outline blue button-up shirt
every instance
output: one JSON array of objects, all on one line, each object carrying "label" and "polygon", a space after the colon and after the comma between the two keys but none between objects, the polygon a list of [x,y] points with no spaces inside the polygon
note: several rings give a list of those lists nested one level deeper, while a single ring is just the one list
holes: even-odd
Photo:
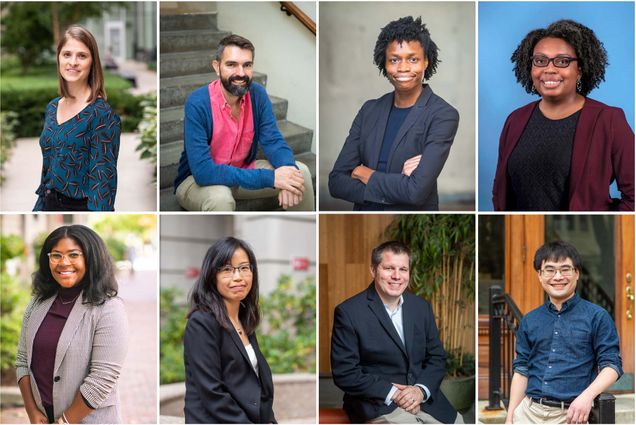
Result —
[{"label": "blue button-up shirt", "polygon": [[544,397],[566,401],[571,401],[584,391],[596,377],[601,369],[611,366],[620,377],[623,373],[619,347],[619,340],[614,322],[606,310],[575,295],[563,304],[559,312],[550,301],[528,313],[522,320],[516,335],[516,357],[513,363],[513,371],[529,378],[526,395],[533,397]]}]

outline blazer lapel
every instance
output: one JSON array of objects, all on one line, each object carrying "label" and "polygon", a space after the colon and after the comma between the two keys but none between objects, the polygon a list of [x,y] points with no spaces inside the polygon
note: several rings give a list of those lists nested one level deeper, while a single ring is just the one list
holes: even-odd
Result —
[{"label": "blazer lapel", "polygon": [[393,102],[393,94],[388,95],[385,95],[379,105],[379,113],[373,128],[370,132],[370,139],[368,144],[369,150],[367,158],[369,158],[369,167],[376,170],[379,159],[379,156],[389,115]]},{"label": "blazer lapel", "polygon": [[387,313],[385,308],[374,287],[370,286],[367,291],[369,303],[369,307],[379,321],[381,325],[401,351],[406,355],[407,355],[405,348],[394,326]]},{"label": "blazer lapel", "polygon": [[[520,110],[518,119],[510,123],[509,132],[505,139],[513,142],[506,144],[501,160],[503,164],[507,164],[510,156],[519,141],[520,138],[527,125],[532,114],[535,108],[538,107],[539,101],[535,101]],[[506,169],[505,173],[507,173]]]},{"label": "blazer lapel", "polygon": [[600,108],[595,108],[590,99],[586,99],[584,106],[579,117],[575,132],[570,172],[570,179],[569,198],[570,202],[578,188],[578,186],[586,171],[589,172],[586,168],[586,160],[593,141],[594,129],[600,112]]},{"label": "blazer lapel", "polygon": [[235,344],[240,352],[242,356],[247,363],[250,369],[255,374],[250,360],[244,345],[237,332],[233,331],[230,332],[230,333],[232,340]]},{"label": "blazer lapel", "polygon": [[406,348],[407,354],[409,358],[412,358],[410,351],[412,347],[412,342],[414,339],[414,327],[415,317],[414,312],[412,308],[412,304],[408,302],[408,297],[404,296],[403,298],[404,300],[402,306],[403,329]]},{"label": "blazer lapel", "polygon": [[391,149],[387,163],[390,164],[394,154],[397,150],[399,145],[403,143],[406,140],[404,136],[413,125],[421,119],[426,105],[431,97],[433,92],[429,85],[425,85],[416,103],[408,114],[400,128],[394,141]]},{"label": "blazer lapel", "polygon": [[[56,297],[55,295],[38,304],[34,307],[30,317],[27,329],[27,359],[32,359],[33,346],[36,334]],[[30,364],[28,366],[30,370]]]},{"label": "blazer lapel", "polygon": [[82,322],[86,313],[91,306],[82,303],[83,294],[80,294],[77,298],[64,326],[57,345],[54,367],[54,371],[57,372],[78,328]]}]

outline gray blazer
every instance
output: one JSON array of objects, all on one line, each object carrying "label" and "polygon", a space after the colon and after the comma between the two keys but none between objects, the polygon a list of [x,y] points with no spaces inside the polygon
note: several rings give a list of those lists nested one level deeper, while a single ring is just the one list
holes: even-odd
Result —
[{"label": "gray blazer", "polygon": [[[351,174],[354,168],[361,164],[375,170],[377,165],[390,111],[393,103],[394,93],[390,92],[378,99],[367,101],[362,107],[354,120],[349,134],[329,176],[329,191],[333,197],[343,199],[354,203],[354,210],[359,210],[366,201],[382,204],[385,210],[438,210],[437,179],[447,158],[458,127],[459,115],[457,111],[440,97],[434,94],[429,85],[424,85],[420,96],[400,128],[389,154],[386,172],[374,172],[366,185],[360,181],[352,178]],[[419,165],[408,178],[401,173],[405,160],[420,154],[422,155]]]},{"label": "gray blazer", "polygon": [[[76,301],[60,336],[55,357],[53,393],[54,415],[56,419],[70,406],[78,390],[91,405],[96,408],[92,413],[83,419],[81,423],[121,423],[120,406],[117,383],[127,350],[128,340],[128,324],[123,302],[118,296],[110,299],[100,306],[83,305],[81,295]],[[44,412],[38,388],[30,368],[34,338],[55,297],[51,297],[41,302],[31,301],[25,311],[18,347],[16,363],[16,373],[18,381],[26,375],[30,376],[33,395],[39,409]]]}]

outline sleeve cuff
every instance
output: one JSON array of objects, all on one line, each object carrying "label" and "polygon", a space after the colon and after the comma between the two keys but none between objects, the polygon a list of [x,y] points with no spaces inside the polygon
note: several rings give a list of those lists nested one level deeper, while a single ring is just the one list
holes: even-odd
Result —
[{"label": "sleeve cuff", "polygon": [[390,391],[385,399],[384,403],[388,406],[393,402],[392,399],[393,396],[397,390],[397,387],[393,386],[392,386]]},{"label": "sleeve cuff", "polygon": [[24,376],[28,376],[29,375],[29,371],[27,367],[20,366],[22,367],[16,367],[16,382],[19,382]]},{"label": "sleeve cuff", "polygon": [[603,363],[599,365],[599,371],[607,367],[609,367],[616,371],[616,372],[618,375],[618,379],[623,375],[623,371],[621,367],[616,365],[612,363]]},{"label": "sleeve cuff", "polygon": [[514,367],[513,372],[516,373],[517,373],[526,377],[528,377],[528,371],[527,367],[517,366],[518,367]]},{"label": "sleeve cuff", "polygon": [[425,394],[424,393],[424,398],[422,402],[423,403],[427,401],[430,397],[430,391],[425,385],[421,384],[414,384],[424,390]]}]

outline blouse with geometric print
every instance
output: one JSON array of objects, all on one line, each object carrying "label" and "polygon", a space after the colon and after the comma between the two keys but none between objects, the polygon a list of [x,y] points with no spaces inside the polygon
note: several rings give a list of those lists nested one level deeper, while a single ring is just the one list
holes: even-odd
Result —
[{"label": "blouse with geometric print", "polygon": [[88,210],[95,211],[113,211],[117,187],[117,163],[120,141],[121,121],[104,99],[98,98],[73,117],[60,124],[56,121],[59,97],[52,100],[47,107],[44,126],[40,139],[40,145],[43,156],[41,183],[35,192],[39,195],[33,211],[41,211],[44,206],[44,196],[47,190],[53,189],[64,195],[74,199],[86,198]]}]

